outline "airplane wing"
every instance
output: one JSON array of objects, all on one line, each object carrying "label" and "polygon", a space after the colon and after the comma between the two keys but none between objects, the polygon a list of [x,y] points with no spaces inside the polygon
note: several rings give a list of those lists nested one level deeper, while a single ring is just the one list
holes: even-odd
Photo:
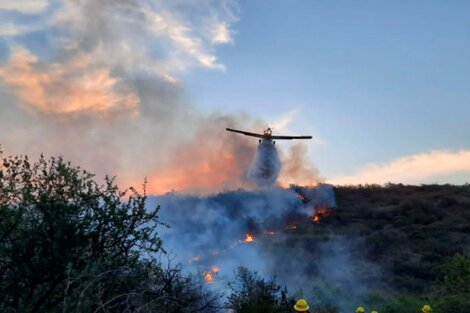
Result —
[{"label": "airplane wing", "polygon": [[302,139],[312,139],[312,136],[271,136],[270,139],[279,140],[285,140]]},{"label": "airplane wing", "polygon": [[229,128],[226,128],[227,131],[243,134],[243,135],[255,137],[259,138],[263,138],[265,137],[261,134],[259,134],[243,131],[237,130]]}]

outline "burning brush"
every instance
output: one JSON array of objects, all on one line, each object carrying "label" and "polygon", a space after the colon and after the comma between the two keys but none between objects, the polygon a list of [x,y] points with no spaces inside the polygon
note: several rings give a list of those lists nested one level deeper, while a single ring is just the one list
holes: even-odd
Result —
[{"label": "burning brush", "polygon": [[330,207],[326,204],[320,203],[316,203],[312,200],[315,199],[317,195],[316,194],[310,195],[307,193],[309,189],[305,189],[300,187],[293,187],[296,193],[297,198],[303,203],[305,207],[313,206],[313,212],[312,221],[315,223],[319,223],[322,218],[331,215],[332,212]]},{"label": "burning brush", "polygon": [[255,239],[253,235],[249,233],[247,233],[245,239],[240,241],[240,242],[245,243],[251,243],[255,241]]},{"label": "burning brush", "polygon": [[312,218],[313,222],[315,223],[319,223],[321,218],[331,215],[331,209],[325,206],[319,206],[314,208],[314,215]]},{"label": "burning brush", "polygon": [[[170,248],[175,251],[183,251],[182,256],[188,268],[193,271],[199,273],[200,277],[206,284],[217,285],[221,283],[221,278],[231,274],[236,267],[249,265],[262,272],[269,268],[262,256],[263,249],[272,244],[277,244],[297,232],[309,227],[313,227],[323,218],[332,214],[332,210],[335,206],[334,190],[331,186],[320,185],[314,188],[299,187],[293,186],[287,189],[275,188],[252,191],[239,190],[226,192],[206,197],[188,195],[170,194],[156,198],[155,202],[163,208],[161,217],[172,226],[171,230],[162,230],[162,237]],[[188,246],[194,248],[188,251]]]},{"label": "burning brush", "polygon": [[204,276],[204,280],[208,283],[210,284],[214,284],[216,280],[215,279],[216,275],[220,272],[220,267],[216,266],[212,266],[210,270],[206,272],[205,272]]}]

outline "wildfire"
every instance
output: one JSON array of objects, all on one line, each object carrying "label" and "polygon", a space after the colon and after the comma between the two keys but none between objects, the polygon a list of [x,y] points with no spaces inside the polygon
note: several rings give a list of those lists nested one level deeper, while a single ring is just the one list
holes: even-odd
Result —
[{"label": "wildfire", "polygon": [[239,244],[246,243],[253,243],[255,240],[254,236],[252,234],[248,233],[247,233],[245,238],[242,241],[241,239],[233,243],[230,247],[233,248]]},{"label": "wildfire", "polygon": [[201,260],[201,256],[197,255],[199,256],[195,256],[189,260],[189,263],[197,262]]},{"label": "wildfire", "polygon": [[255,240],[254,236],[248,233],[247,232],[245,239],[241,242],[247,243],[251,243],[255,241]]},{"label": "wildfire", "polygon": [[220,267],[216,266],[212,266],[210,270],[206,272],[205,272],[204,276],[204,280],[210,284],[214,284],[215,282],[215,277],[220,271]]},{"label": "wildfire", "polygon": [[323,217],[330,215],[331,213],[330,209],[326,207],[316,207],[314,210],[315,213],[312,219],[314,223],[319,223],[320,219]]},{"label": "wildfire", "polygon": [[211,284],[215,283],[215,279],[213,273],[210,271],[209,271],[204,274],[204,279],[210,284]]}]

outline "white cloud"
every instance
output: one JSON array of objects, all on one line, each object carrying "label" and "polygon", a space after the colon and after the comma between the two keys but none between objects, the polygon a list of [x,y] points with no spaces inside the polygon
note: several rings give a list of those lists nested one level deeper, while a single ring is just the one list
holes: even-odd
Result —
[{"label": "white cloud", "polygon": [[406,183],[411,184],[430,183],[438,181],[444,183],[452,181],[452,175],[468,173],[468,177],[467,182],[470,182],[470,151],[463,150],[458,152],[440,151],[435,151],[408,156],[397,159],[385,164],[372,164],[367,166],[353,175],[337,177],[330,182],[334,184],[384,184],[389,182],[396,183]]},{"label": "white cloud", "polygon": [[49,2],[48,0],[0,0],[0,10],[11,10],[18,11],[22,13],[32,14],[36,14],[42,12],[48,6]]},{"label": "white cloud", "polygon": [[288,131],[288,127],[292,122],[300,110],[297,108],[290,111],[289,111],[282,116],[271,124],[270,123],[271,128],[277,132]]},{"label": "white cloud", "polygon": [[[313,134],[307,133],[308,134],[301,133],[297,133],[290,129],[289,126],[292,125],[293,121],[297,119],[301,111],[298,107],[289,111],[269,125],[273,130],[277,134],[283,135],[281,132],[287,135],[311,135]],[[327,143],[317,135],[313,135],[314,140],[304,141],[305,144],[310,147],[314,145],[323,145]]]},{"label": "white cloud", "polygon": [[[189,18],[178,9],[163,0],[156,0],[158,5],[142,0],[60,0],[51,12],[44,12],[33,25],[24,24],[13,19],[0,25],[0,35],[12,37],[10,49],[14,51],[9,62],[0,67],[0,81],[7,85],[24,104],[44,112],[66,113],[85,111],[103,111],[118,107],[131,108],[132,112],[138,111],[138,101],[133,91],[132,76],[147,73],[157,76],[170,83],[177,84],[179,76],[193,67],[201,67],[225,71],[224,65],[218,62],[213,46],[229,41],[229,25],[237,19],[230,13],[228,5],[212,7],[213,3],[185,1],[187,7],[199,9]],[[33,30],[42,32],[48,36],[52,48],[51,52],[58,57],[49,61],[44,61],[32,51],[16,48],[13,37]],[[47,1],[0,1],[0,8],[16,9],[25,12],[38,12],[47,6]],[[213,25],[215,21],[223,27],[216,41],[208,39],[206,25]],[[61,89],[80,91],[62,94]],[[101,79],[92,80],[93,76]]]},{"label": "white cloud", "polygon": [[[225,67],[221,64],[217,63],[217,59],[215,55],[208,53],[204,47],[204,44],[201,38],[191,35],[191,29],[187,27],[182,23],[171,16],[163,18],[154,12],[147,12],[147,13],[151,19],[156,25],[155,29],[162,29],[164,34],[170,38],[176,49],[176,53],[172,54],[177,56],[186,55],[195,60],[201,65],[207,68],[225,70]],[[183,68],[187,66],[190,64],[185,64]]]},{"label": "white cloud", "polygon": [[[144,67],[148,70],[156,70],[162,77],[170,77],[173,81],[178,74],[195,66],[201,66],[210,69],[225,70],[224,64],[219,63],[214,52],[214,45],[222,43],[230,38],[219,38],[218,43],[207,39],[205,24],[211,23],[215,19],[225,25],[226,31],[230,33],[229,28],[234,19],[224,11],[216,11],[212,8],[203,11],[200,7],[193,15],[199,16],[189,18],[164,1],[156,1],[158,5],[150,5],[145,1],[94,1],[86,0],[79,2],[64,0],[62,8],[56,12],[52,20],[61,28],[65,28],[71,31],[74,37],[87,38],[92,34],[96,35],[96,40],[122,62],[127,65],[131,60],[138,60],[129,67]],[[205,5],[202,3],[187,1],[189,8]],[[150,55],[152,50],[160,50],[160,56]]]},{"label": "white cloud", "polygon": [[212,43],[217,44],[224,44],[231,43],[233,40],[228,26],[227,23],[223,22],[212,26],[211,32],[211,39]]},{"label": "white cloud", "polygon": [[[35,21],[33,25],[12,19],[7,22],[0,23],[0,36],[14,37],[32,31],[42,32],[57,31],[49,38],[55,42],[57,51],[68,50],[67,54],[74,53],[70,42],[74,43],[76,51],[94,49],[94,54],[104,50],[108,53],[100,62],[122,64],[128,70],[137,70],[151,71],[170,81],[176,82],[182,73],[194,67],[203,67],[208,69],[225,71],[225,66],[219,62],[215,52],[215,46],[232,42],[230,26],[238,20],[236,16],[236,3],[231,1],[214,2],[208,1],[179,1],[178,6],[167,0],[158,0],[150,2],[145,0],[82,0],[78,1],[66,0],[59,0],[53,10],[41,12],[48,6],[48,0],[0,0],[0,9],[18,10],[22,12],[37,13],[40,19]],[[184,10],[179,9],[184,6]]]},{"label": "white cloud", "polygon": [[17,36],[24,33],[29,31],[30,29],[31,28],[19,25],[18,25],[14,23],[3,23],[5,24],[0,24],[0,36],[7,37],[13,36]]}]

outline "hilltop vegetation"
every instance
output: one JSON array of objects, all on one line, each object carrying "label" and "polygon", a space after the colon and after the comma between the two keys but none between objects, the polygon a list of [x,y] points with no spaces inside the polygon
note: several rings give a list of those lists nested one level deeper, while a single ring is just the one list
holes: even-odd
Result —
[{"label": "hilltop vegetation", "polygon": [[429,291],[429,285],[442,278],[443,269],[439,266],[449,261],[449,257],[467,254],[470,250],[470,185],[459,186],[443,185],[408,186],[398,185],[391,185],[384,187],[375,186],[355,187],[342,187],[336,189],[338,205],[335,215],[324,221],[325,225],[331,225],[336,234],[352,236],[363,239],[365,244],[365,258],[380,265],[387,274],[385,283],[398,292],[422,294]]},{"label": "hilltop vegetation", "polygon": [[[338,209],[335,215],[324,223],[334,225],[335,232],[364,239],[364,258],[380,267],[385,288],[378,293],[376,301],[382,302],[386,312],[414,312],[414,304],[419,306],[426,302],[431,302],[436,312],[464,312],[470,310],[469,292],[470,288],[470,185],[457,186],[447,185],[433,185],[415,186],[389,185],[385,187],[373,186],[349,187],[337,188]],[[390,302],[390,297],[396,299]]]},{"label": "hilltop vegetation", "polygon": [[[430,302],[434,308],[434,312],[470,312],[470,186],[436,185],[410,186],[390,184],[386,186],[344,186],[335,188],[337,207],[317,224],[305,220],[285,241],[274,243],[272,248],[286,252],[295,257],[299,247],[294,242],[300,242],[309,247],[303,250],[302,258],[311,260],[310,274],[306,279],[306,289],[314,294],[312,298],[319,297],[337,304],[345,299],[350,302],[354,300],[363,302],[346,305],[351,311],[358,305],[376,308],[381,312],[416,312],[425,303]],[[328,260],[332,264],[327,268],[333,272],[337,266],[339,271],[347,271],[344,276],[352,273],[354,277],[342,281],[338,279],[328,279],[327,274],[319,272],[325,267],[314,261],[324,258],[330,245],[333,252]],[[356,296],[358,290],[363,289],[360,297]],[[346,254],[347,261],[341,259]]]}]

